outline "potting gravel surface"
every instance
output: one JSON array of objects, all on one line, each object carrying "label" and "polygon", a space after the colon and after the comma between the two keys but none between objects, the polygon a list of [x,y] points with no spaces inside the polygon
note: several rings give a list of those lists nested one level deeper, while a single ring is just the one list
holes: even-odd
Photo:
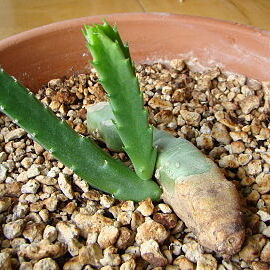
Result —
[{"label": "potting gravel surface", "polygon": [[[270,139],[270,100],[267,95],[270,91],[270,83],[262,83],[239,75],[222,73],[218,67],[200,73],[191,71],[183,60],[173,60],[168,67],[158,64],[137,66],[137,71],[151,123],[161,129],[165,129],[177,137],[183,137],[189,140],[216,162],[229,180],[235,183],[241,195],[246,223],[246,240],[241,251],[229,261],[224,260],[216,254],[200,246],[193,234],[173,212],[170,207],[162,202],[154,203],[150,199],[137,203],[130,201],[118,201],[110,196],[94,190],[30,138],[25,131],[17,126],[6,115],[0,115],[0,221],[2,225],[0,233],[0,269],[35,269],[67,269],[137,270],[141,269],[192,270],[229,270],[249,268],[260,270],[270,269],[270,159],[269,145]],[[103,89],[97,81],[94,69],[89,75],[83,74],[65,79],[52,79],[47,86],[38,92],[37,97],[60,117],[64,119],[79,133],[89,137],[85,123],[87,105],[106,100]],[[111,153],[116,158],[120,158],[128,167],[130,163],[124,153]]]}]

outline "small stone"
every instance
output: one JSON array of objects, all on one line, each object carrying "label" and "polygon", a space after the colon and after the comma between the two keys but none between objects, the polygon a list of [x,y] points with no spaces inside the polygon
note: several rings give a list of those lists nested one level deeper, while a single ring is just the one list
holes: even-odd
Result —
[{"label": "small stone", "polygon": [[89,232],[90,233],[95,232],[100,233],[101,229],[106,226],[113,225],[113,220],[102,215],[98,213],[94,214],[95,215],[83,214],[79,213],[75,215],[74,214],[73,220],[74,222],[80,230],[80,234],[84,237],[87,238]]},{"label": "small stone", "polygon": [[23,193],[30,194],[28,193],[33,194],[37,193],[37,189],[38,190],[40,186],[39,182],[33,179],[30,179],[28,182],[21,187],[21,192]]},{"label": "small stone", "polygon": [[265,194],[269,192],[270,190],[270,174],[266,174],[262,173],[256,177],[256,184],[252,187],[259,192],[261,194]]},{"label": "small stone", "polygon": [[78,205],[74,202],[72,201],[68,203],[67,203],[63,209],[62,207],[62,211],[68,213],[68,214],[72,214],[75,210],[77,206]]},{"label": "small stone", "polygon": [[4,212],[4,211],[8,210],[11,205],[12,201],[11,198],[2,198],[4,199],[0,199],[0,213]]},{"label": "small stone", "polygon": [[270,263],[270,242],[267,242],[267,243],[263,248],[261,252],[261,253],[260,257],[262,261],[269,263]]},{"label": "small stone", "polygon": [[2,183],[6,180],[7,176],[8,168],[2,164],[0,164],[0,183]]},{"label": "small stone", "polygon": [[217,268],[217,262],[215,258],[210,254],[203,254],[198,260],[196,270],[216,270]]},{"label": "small stone", "polygon": [[263,231],[262,234],[270,238],[270,226],[266,227]]},{"label": "small stone", "polygon": [[237,158],[239,165],[243,166],[247,164],[251,161],[252,157],[252,155],[250,154],[245,154],[241,153],[243,154],[239,154],[238,159]]},{"label": "small stone", "polygon": [[110,208],[114,203],[114,198],[113,198],[110,196],[106,195],[102,195],[100,198],[100,204],[105,208]]},{"label": "small stone", "polygon": [[83,265],[85,264],[89,264],[92,266],[97,267],[101,267],[100,262],[103,256],[102,255],[102,251],[98,245],[96,244],[92,244],[94,245],[90,245],[82,247],[79,252],[79,260]]},{"label": "small stone", "polygon": [[38,261],[38,262],[34,264],[33,270],[58,270],[59,268],[57,264],[53,259],[49,258],[45,258]]},{"label": "small stone", "polygon": [[173,121],[173,116],[172,111],[168,110],[162,110],[160,111],[156,114],[154,116],[154,120],[155,120],[157,124],[168,124]]},{"label": "small stone", "polygon": [[36,142],[34,140],[34,149],[37,155],[40,155],[43,151],[44,153],[44,148]]},{"label": "small stone", "polygon": [[222,157],[219,161],[219,163],[218,161],[220,167],[225,168],[238,168],[239,166],[239,164],[237,159],[234,155],[230,154],[232,155],[227,155]]},{"label": "small stone", "polygon": [[11,243],[11,247],[15,249],[17,251],[19,250],[21,245],[26,244],[26,240],[23,238],[15,238],[9,243]]},{"label": "small stone", "polygon": [[41,209],[39,212],[39,216],[40,216],[43,222],[47,223],[49,219],[49,213],[47,209]]},{"label": "small stone", "polygon": [[48,225],[47,225],[44,230],[43,234],[43,238],[48,240],[52,243],[53,242],[57,239],[57,230],[54,226]]},{"label": "small stone", "polygon": [[105,253],[103,258],[100,261],[103,266],[119,266],[121,263],[121,258],[119,254],[117,254]]},{"label": "small stone", "polygon": [[240,131],[233,131],[229,133],[231,137],[233,140],[234,141],[240,141],[247,142],[248,140],[248,134],[246,132]]},{"label": "small stone", "polygon": [[30,168],[33,163],[33,159],[29,157],[25,157],[21,162],[21,165],[26,169]]},{"label": "small stone", "polygon": [[253,270],[270,270],[270,265],[267,263],[259,261],[255,261],[251,263],[252,267]]},{"label": "small stone", "polygon": [[120,227],[119,231],[119,235],[117,241],[115,245],[116,247],[123,250],[125,249],[134,242],[134,236],[132,231],[125,227]]},{"label": "small stone", "polygon": [[120,270],[135,270],[136,266],[135,260],[133,259],[131,259],[126,261],[120,266]]},{"label": "small stone", "polygon": [[31,262],[21,262],[21,264],[19,270],[33,270],[33,266]]},{"label": "small stone", "polygon": [[69,183],[65,175],[61,173],[59,174],[58,183],[61,190],[67,198],[72,199],[74,198],[74,192],[73,192],[71,184]]},{"label": "small stone", "polygon": [[18,254],[23,257],[30,259],[37,260],[48,257],[55,258],[61,257],[66,251],[66,247],[64,244],[60,243],[53,244],[48,241],[48,240],[45,239],[41,241],[36,243],[34,242],[29,245],[25,246],[22,246]]},{"label": "small stone", "polygon": [[255,204],[257,203],[260,198],[260,194],[257,192],[259,191],[253,190],[251,192],[246,198],[247,201],[252,203]]},{"label": "small stone", "polygon": [[41,223],[29,223],[31,224],[27,224],[23,232],[23,236],[31,242],[38,242],[42,240],[43,238],[43,232],[45,228],[45,224]]},{"label": "small stone", "polygon": [[201,116],[200,114],[196,112],[192,112],[185,110],[180,110],[180,114],[184,120],[185,120],[187,125],[195,126],[199,126],[199,124],[201,120]]},{"label": "small stone", "polygon": [[[73,180],[74,184],[78,186],[81,190],[85,192],[89,192],[89,184],[85,181],[84,181],[77,177],[73,177]],[[64,171],[63,172],[64,174],[69,175],[71,175],[72,173],[71,174],[68,172],[67,174],[66,166],[65,169],[64,170],[66,171],[66,173],[64,173]],[[97,192],[98,194],[100,193],[98,192]]]},{"label": "small stone", "polygon": [[196,143],[198,148],[205,149],[212,149],[214,145],[213,140],[211,135],[207,134],[203,134],[199,136],[196,139]]},{"label": "small stone", "polygon": [[158,243],[154,240],[152,240],[152,239],[142,243],[140,247],[141,253],[141,257],[153,266],[156,267],[161,266],[159,267],[164,266],[167,264],[167,260],[162,254],[159,248],[159,247]]},{"label": "small stone", "polygon": [[97,232],[90,232],[89,234],[88,232],[86,244],[88,245],[91,244],[95,244],[97,242],[98,234]]},{"label": "small stone", "polygon": [[45,200],[44,199],[44,204],[49,211],[52,212],[56,210],[58,202],[58,198],[53,194],[51,197]]},{"label": "small stone", "polygon": [[261,155],[262,159],[268,164],[270,164],[270,154],[268,153],[264,153],[262,154]]},{"label": "small stone", "polygon": [[19,202],[18,204],[14,206],[13,211],[13,218],[16,219],[25,217],[28,212],[29,212],[29,208],[28,204]]},{"label": "small stone", "polygon": [[232,142],[230,145],[230,149],[232,154],[239,154],[245,151],[245,146],[243,142],[239,141],[234,141],[236,142]]},{"label": "small stone", "polygon": [[81,263],[80,260],[79,256],[76,256],[70,259],[66,262],[65,263],[63,267],[63,270],[82,270],[84,266],[85,265]]},{"label": "small stone", "polygon": [[151,239],[152,239],[158,242],[159,243],[163,243],[167,238],[169,234],[166,230],[163,225],[154,221],[150,220],[150,221],[144,223],[137,228],[136,242],[139,244],[140,244]]},{"label": "small stone", "polygon": [[158,207],[162,213],[172,213],[172,211],[169,205],[168,205],[164,203],[160,203],[159,205],[158,203]]},{"label": "small stone", "polygon": [[23,171],[18,175],[17,180],[17,181],[22,182],[26,182],[28,179],[27,171]]},{"label": "small stone", "polygon": [[180,270],[193,270],[195,269],[195,265],[184,256],[182,255],[178,257],[173,261],[173,264],[179,266]]},{"label": "small stone", "polygon": [[138,211],[144,216],[149,216],[153,213],[154,207],[154,206],[150,198],[147,199],[143,201],[139,202],[139,207],[138,205],[137,211]]},{"label": "small stone", "polygon": [[124,201],[121,205],[121,210],[126,212],[130,211],[134,211],[135,207],[134,206],[134,202],[132,201]]},{"label": "small stone", "polygon": [[63,221],[59,221],[56,225],[56,228],[58,232],[58,239],[59,241],[64,243],[68,243],[70,240],[75,238],[75,239],[79,237],[80,230],[76,227],[76,225],[70,222]]},{"label": "small stone", "polygon": [[118,221],[123,225],[129,225],[131,222],[132,216],[132,212],[130,211],[128,212],[120,212],[117,217],[117,221]]},{"label": "small stone", "polygon": [[175,69],[179,71],[182,71],[183,70],[185,66],[185,62],[181,59],[174,59],[170,61],[170,66]]},{"label": "small stone", "polygon": [[119,229],[113,226],[106,226],[102,228],[98,237],[97,241],[99,245],[102,249],[104,249],[112,245],[114,245],[118,237],[119,233]]},{"label": "small stone", "polygon": [[240,258],[245,261],[248,262],[250,262],[254,260],[259,257],[262,249],[266,242],[265,238],[264,236],[260,234],[256,234],[251,236],[247,239],[245,244],[242,249],[239,253]]},{"label": "small stone", "polygon": [[29,178],[33,178],[39,175],[40,173],[40,167],[37,165],[33,164],[27,171],[27,177]]},{"label": "small stone", "polygon": [[262,167],[261,160],[253,160],[249,162],[247,166],[247,170],[250,175],[254,175],[258,174],[262,172]]},{"label": "small stone", "polygon": [[11,222],[8,223],[3,225],[3,233],[7,239],[14,239],[16,237],[20,236],[22,233],[23,229],[25,225],[25,220],[21,219],[18,219],[18,220]]},{"label": "small stone", "polygon": [[57,180],[54,178],[47,176],[40,175],[35,178],[35,179],[42,184],[50,186],[53,186],[57,184]]},{"label": "small stone", "polygon": [[211,136],[215,139],[220,143],[226,145],[230,144],[231,140],[231,138],[228,132],[226,127],[222,124],[217,122],[213,126]]},{"label": "small stone", "polygon": [[1,252],[0,255],[0,269],[7,270],[12,270],[12,266],[11,259],[8,253],[4,252]]},{"label": "small stone", "polygon": [[130,226],[131,224],[131,228],[133,231],[137,230],[137,229],[140,225],[144,223],[145,219],[143,215],[139,212],[132,212],[131,221]]},{"label": "small stone", "polygon": [[7,153],[3,152],[0,152],[0,162],[6,161],[8,156]]},{"label": "small stone", "polygon": [[16,128],[18,129],[15,129],[9,132],[4,135],[5,141],[7,142],[11,140],[20,139],[22,137],[26,134],[26,131],[25,130],[21,128]]},{"label": "small stone", "polygon": [[75,256],[79,255],[79,251],[84,245],[78,241],[78,240],[74,238],[74,239],[69,240],[68,245],[68,250],[71,255],[71,256]]},{"label": "small stone", "polygon": [[169,101],[161,99],[161,98],[155,96],[149,100],[148,105],[154,109],[157,109],[158,108],[166,110],[167,108],[168,110],[172,109],[172,105]]},{"label": "small stone", "polygon": [[61,104],[59,101],[52,101],[49,106],[51,110],[55,112],[60,108]]},{"label": "small stone", "polygon": [[178,256],[181,254],[182,248],[182,244],[179,240],[175,239],[174,239],[172,243],[171,243],[169,247],[173,255]]},{"label": "small stone", "polygon": [[52,88],[58,87],[62,86],[62,82],[61,79],[57,79],[59,78],[55,79],[51,79],[48,83],[48,86]]},{"label": "small stone", "polygon": [[192,240],[188,242],[184,244],[183,243],[182,249],[185,254],[186,258],[192,262],[196,263],[202,255],[203,254],[203,250],[201,246],[194,240]]},{"label": "small stone", "polygon": [[173,213],[166,214],[162,213],[155,213],[153,217],[153,220],[161,224],[167,229],[172,229],[176,227],[177,223],[177,216]]},{"label": "small stone", "polygon": [[260,104],[260,100],[258,96],[252,95],[250,96],[249,96],[240,101],[239,104],[244,114],[248,114],[253,110],[258,108]]}]

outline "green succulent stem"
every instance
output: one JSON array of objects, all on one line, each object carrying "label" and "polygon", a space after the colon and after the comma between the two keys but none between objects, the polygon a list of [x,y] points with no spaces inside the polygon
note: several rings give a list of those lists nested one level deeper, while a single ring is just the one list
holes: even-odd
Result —
[{"label": "green succulent stem", "polygon": [[[202,174],[210,171],[215,165],[207,158],[190,142],[182,138],[176,138],[164,131],[153,128],[154,134],[154,138],[153,142],[158,151],[157,160],[155,170],[155,175],[162,187],[174,194],[174,187],[177,182],[183,181],[190,176]],[[116,128],[113,124],[114,118],[110,105],[106,102],[101,102],[88,107],[87,114],[87,124],[89,131],[101,141],[105,142],[108,148],[115,151],[121,151],[123,144]]]},{"label": "green succulent stem", "polygon": [[102,25],[84,26],[83,32],[87,42],[87,46],[92,55],[93,59],[92,64],[95,68],[98,74],[101,83],[108,95],[110,104],[115,118],[115,125],[118,131],[120,137],[123,143],[123,148],[130,158],[134,166],[135,171],[140,178],[144,180],[148,180],[152,177],[156,160],[157,152],[153,144],[153,132],[152,128],[148,123],[148,116],[147,112],[144,108],[143,96],[140,90],[138,80],[136,76],[134,67],[130,55],[128,46],[123,43],[116,28],[111,26],[106,22]]},{"label": "green succulent stem", "polygon": [[56,158],[72,170],[79,176],[91,185],[96,188],[114,195],[118,199],[139,201],[149,197],[157,201],[160,197],[161,191],[157,184],[153,181],[143,181],[131,170],[119,161],[114,159],[107,154],[92,141],[88,138],[79,135],[65,122],[56,117],[54,113],[35,98],[34,94],[30,92],[15,79],[0,69],[0,110],[14,120],[14,122],[26,130],[32,137],[36,141],[49,151]]}]

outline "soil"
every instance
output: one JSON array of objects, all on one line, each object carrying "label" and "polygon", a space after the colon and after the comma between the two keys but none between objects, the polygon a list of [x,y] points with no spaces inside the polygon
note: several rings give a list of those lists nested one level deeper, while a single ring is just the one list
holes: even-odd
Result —
[{"label": "soil", "polygon": [[[161,64],[140,65],[136,67],[146,106],[149,112],[150,123],[178,137],[183,137],[190,141],[217,163],[227,178],[236,185],[241,195],[246,223],[246,240],[241,251],[229,261],[224,260],[216,254],[198,244],[194,235],[173,212],[169,206],[162,202],[155,203],[150,200],[135,203],[131,201],[118,201],[108,195],[91,188],[68,168],[53,158],[51,154],[36,143],[21,129],[4,115],[0,115],[0,221],[2,225],[0,237],[0,269],[70,269],[137,270],[142,269],[191,270],[195,268],[199,270],[270,269],[270,153],[269,83],[256,81],[241,75],[223,73],[218,67],[201,73],[192,71],[182,60],[173,60],[168,67]],[[93,69],[90,74],[83,74],[64,79],[53,79],[35,95],[79,133],[84,136],[89,136],[86,126],[86,106],[107,100]],[[98,142],[103,149],[129,166],[130,162],[124,153],[113,153]]]}]

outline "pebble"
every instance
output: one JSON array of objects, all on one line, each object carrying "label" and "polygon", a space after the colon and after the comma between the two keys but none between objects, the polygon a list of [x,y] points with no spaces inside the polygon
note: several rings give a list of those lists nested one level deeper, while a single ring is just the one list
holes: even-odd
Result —
[{"label": "pebble", "polygon": [[4,199],[0,199],[0,213],[4,212],[4,211],[8,210],[11,205],[12,201],[11,198],[2,198]]},{"label": "pebble", "polygon": [[119,229],[113,226],[106,226],[102,228],[98,237],[97,241],[99,245],[102,249],[104,249],[115,244],[119,235]]},{"label": "pebble", "polygon": [[52,243],[56,240],[58,235],[57,230],[54,226],[48,225],[47,225],[44,230],[43,234],[43,238],[48,240]]},{"label": "pebble", "polygon": [[150,221],[144,223],[137,228],[136,242],[139,244],[140,244],[151,239],[156,241],[159,243],[163,243],[167,238],[169,234],[163,225],[154,221],[150,220]]},{"label": "pebble", "polygon": [[5,166],[1,164],[0,165],[0,183],[2,183],[6,180],[7,176],[8,168]]},{"label": "pebble", "polygon": [[51,258],[63,256],[62,255],[66,253],[66,247],[64,244],[60,243],[59,242],[54,244],[50,243],[47,239],[43,239],[42,241],[36,243],[34,242],[26,246],[22,246],[18,254],[18,255],[29,259],[38,260],[48,257],[53,257]]},{"label": "pebble", "polygon": [[33,164],[27,171],[27,177],[29,178],[33,178],[39,175],[40,173],[40,167],[37,165]]},{"label": "pebble", "polygon": [[56,224],[56,228],[58,233],[58,240],[61,242],[68,243],[71,239],[78,238],[80,233],[79,229],[76,226],[76,225],[70,222],[61,221]]},{"label": "pebble", "polygon": [[21,192],[24,193],[28,193],[33,194],[37,193],[37,189],[38,190],[40,186],[39,182],[33,179],[30,179],[28,182],[21,187]]},{"label": "pebble", "polygon": [[74,198],[74,192],[73,192],[71,184],[69,182],[64,174],[60,173],[58,179],[58,183],[61,190],[67,198],[72,199]]},{"label": "pebble", "polygon": [[192,262],[196,263],[199,260],[203,253],[203,249],[202,248],[195,240],[192,240],[188,242],[184,244],[183,243],[182,249],[185,254],[185,257]]},{"label": "pebble", "polygon": [[196,270],[216,270],[217,268],[217,262],[215,258],[210,254],[205,254],[201,255],[197,262],[197,265]]},{"label": "pebble", "polygon": [[184,256],[182,255],[180,256],[178,256],[173,262],[173,264],[178,266],[180,270],[193,270],[195,269],[195,265]]},{"label": "pebble", "polygon": [[49,258],[45,258],[38,261],[38,262],[34,264],[33,270],[59,270],[59,268],[57,264],[53,259]]},{"label": "pebble", "polygon": [[148,216],[152,215],[154,208],[154,206],[151,200],[152,199],[146,199],[146,200],[139,202],[139,207],[138,205],[137,211],[138,211],[144,216]]},{"label": "pebble", "polygon": [[25,220],[21,219],[17,219],[19,220],[13,221],[3,225],[3,232],[4,236],[8,239],[14,239],[16,237],[20,236],[22,233],[23,229],[25,225]]},{"label": "pebble", "polygon": [[11,258],[10,258],[9,254],[5,252],[1,252],[0,255],[0,269],[7,270],[12,270]]},{"label": "pebble", "polygon": [[148,262],[153,266],[156,267],[160,266],[160,267],[164,266],[168,263],[166,258],[164,257],[159,248],[159,244],[154,240],[152,239],[142,243],[140,247],[141,253],[142,258]]},{"label": "pebble", "polygon": [[[6,161],[8,156],[7,153],[3,152],[0,152],[0,162]],[[0,147],[0,149],[1,149],[1,148]]]},{"label": "pebble", "polygon": [[15,129],[9,132],[4,135],[4,138],[6,142],[17,139],[19,139],[25,135],[26,133],[26,131],[25,130],[21,128],[16,128],[18,129]]}]

